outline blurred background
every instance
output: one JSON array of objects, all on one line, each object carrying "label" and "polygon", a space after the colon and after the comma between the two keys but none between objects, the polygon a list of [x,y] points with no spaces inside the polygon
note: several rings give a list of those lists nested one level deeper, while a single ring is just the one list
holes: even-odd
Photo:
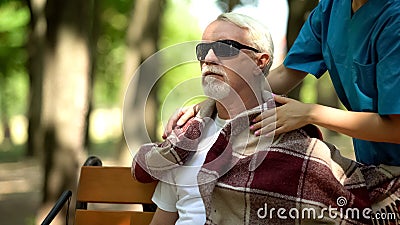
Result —
[{"label": "blurred background", "polygon": [[[135,125],[135,135],[130,139],[139,145],[148,142],[147,136],[154,141],[160,140],[163,126],[169,115],[182,105],[163,104],[173,89],[186,80],[200,75],[198,65],[178,65],[164,75],[152,86],[154,77],[141,75],[137,70],[140,64],[154,53],[166,47],[188,41],[199,40],[203,29],[222,12],[237,11],[254,17],[268,25],[271,30],[275,47],[275,67],[281,63],[310,11],[316,6],[318,0],[85,0],[0,0],[0,218],[1,224],[39,224],[64,190],[76,188],[80,167],[89,155],[98,155],[105,165],[130,166],[132,156],[126,145],[122,127],[122,110],[125,92],[129,83],[135,90],[132,106],[132,116],[140,120],[145,119],[146,126]],[[289,95],[304,102],[317,102],[342,109],[327,75],[317,80],[310,76]],[[339,147],[345,156],[354,158],[350,138],[329,131],[323,130],[326,139]],[[189,88],[177,91],[176,98],[183,98]],[[151,88],[150,95],[143,95],[143,88]],[[62,218],[57,220],[53,224],[65,224]],[[140,108],[146,105],[145,116]],[[70,209],[76,207],[72,201]],[[70,218],[74,216],[71,209]]]}]

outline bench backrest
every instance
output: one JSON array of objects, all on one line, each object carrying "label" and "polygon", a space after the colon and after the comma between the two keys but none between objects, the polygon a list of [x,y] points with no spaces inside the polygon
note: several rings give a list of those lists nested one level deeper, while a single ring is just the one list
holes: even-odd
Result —
[{"label": "bench backrest", "polygon": [[130,167],[113,167],[91,166],[82,166],[77,193],[77,203],[75,219],[75,225],[108,225],[112,224],[121,225],[148,225],[153,217],[154,212],[148,212],[128,210],[122,210],[88,209],[91,203],[102,203],[115,205],[116,204],[152,204],[151,198],[155,189],[156,183],[143,184],[136,181],[131,177]]}]

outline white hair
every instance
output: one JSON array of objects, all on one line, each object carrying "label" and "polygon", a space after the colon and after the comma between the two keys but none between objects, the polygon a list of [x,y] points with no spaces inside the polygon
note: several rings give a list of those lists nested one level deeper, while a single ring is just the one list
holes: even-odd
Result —
[{"label": "white hair", "polygon": [[230,22],[236,25],[241,28],[248,30],[250,43],[254,44],[254,47],[259,50],[268,54],[270,60],[266,66],[263,70],[265,76],[268,75],[270,69],[273,62],[273,58],[274,48],[272,38],[270,33],[268,27],[251,17],[242,14],[230,12],[221,14],[217,17],[217,20]]}]

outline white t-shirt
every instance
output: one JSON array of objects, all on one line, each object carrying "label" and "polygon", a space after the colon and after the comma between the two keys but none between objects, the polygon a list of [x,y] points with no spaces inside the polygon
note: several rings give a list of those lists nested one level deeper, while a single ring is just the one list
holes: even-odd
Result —
[{"label": "white t-shirt", "polygon": [[205,224],[206,219],[205,208],[197,184],[197,175],[204,162],[207,152],[216,141],[221,130],[226,122],[218,117],[213,121],[211,120],[206,122],[206,126],[202,132],[205,134],[199,142],[198,149],[191,159],[186,163],[184,167],[180,167],[169,174],[177,185],[168,183],[161,181],[158,183],[152,198],[153,202],[162,210],[170,212],[178,212],[179,217],[175,225],[192,225]]}]

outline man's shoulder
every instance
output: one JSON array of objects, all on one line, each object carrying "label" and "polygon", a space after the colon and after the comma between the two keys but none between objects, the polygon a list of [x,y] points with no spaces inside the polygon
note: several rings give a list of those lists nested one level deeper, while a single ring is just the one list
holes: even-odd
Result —
[{"label": "man's shoulder", "polygon": [[322,133],[319,128],[314,125],[307,125],[303,127],[283,134],[276,138],[271,147],[271,151],[275,151],[275,149],[285,149],[279,152],[286,154],[298,154],[305,155],[310,154],[306,152],[312,148],[311,145],[317,145],[325,146],[323,139]]}]

